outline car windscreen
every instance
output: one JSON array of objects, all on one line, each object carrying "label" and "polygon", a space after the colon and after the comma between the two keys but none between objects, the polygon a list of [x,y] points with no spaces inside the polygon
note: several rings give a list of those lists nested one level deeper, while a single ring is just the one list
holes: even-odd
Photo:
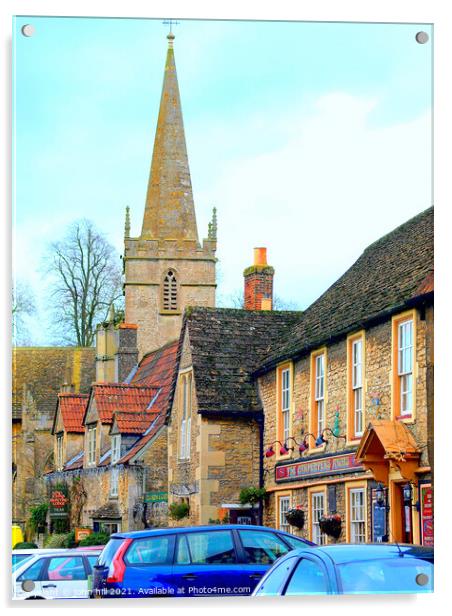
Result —
[{"label": "car windscreen", "polygon": [[393,593],[421,593],[433,591],[433,565],[425,560],[410,558],[399,557],[388,559],[377,559],[344,563],[337,565],[343,592],[347,594]]},{"label": "car windscreen", "polygon": [[13,554],[12,557],[12,571],[14,572],[20,565],[24,564],[27,559],[31,558],[32,554]]},{"label": "car windscreen", "polygon": [[107,544],[99,556],[97,565],[109,567],[112,561],[115,554],[124,540],[125,539],[119,538],[112,538]]}]

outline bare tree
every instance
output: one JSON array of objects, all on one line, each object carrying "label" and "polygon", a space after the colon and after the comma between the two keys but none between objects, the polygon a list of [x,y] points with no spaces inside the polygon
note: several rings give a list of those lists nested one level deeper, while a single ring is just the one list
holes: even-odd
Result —
[{"label": "bare tree", "polygon": [[53,309],[54,323],[64,342],[86,347],[93,346],[96,325],[100,321],[105,320],[108,309],[112,302],[122,297],[121,286],[121,274],[118,255],[115,250],[89,220],[79,220],[70,225],[64,238],[60,241],[51,244],[46,258],[45,269],[50,276],[49,288]]},{"label": "bare tree", "polygon": [[13,342],[14,345],[29,343],[29,333],[25,323],[26,317],[32,317],[36,312],[36,306],[33,293],[29,284],[21,280],[14,280],[12,290],[12,320]]}]

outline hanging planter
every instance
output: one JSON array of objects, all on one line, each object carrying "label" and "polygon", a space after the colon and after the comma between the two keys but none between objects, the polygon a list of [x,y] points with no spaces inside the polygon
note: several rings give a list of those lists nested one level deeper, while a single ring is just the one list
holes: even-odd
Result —
[{"label": "hanging planter", "polygon": [[292,526],[300,530],[304,527],[305,519],[305,513],[303,509],[296,507],[298,508],[293,508],[289,510],[285,513],[286,521]]},{"label": "hanging planter", "polygon": [[341,526],[342,522],[339,514],[332,514],[334,515],[322,516],[319,521],[320,530],[324,533],[336,539],[338,539],[341,533]]}]

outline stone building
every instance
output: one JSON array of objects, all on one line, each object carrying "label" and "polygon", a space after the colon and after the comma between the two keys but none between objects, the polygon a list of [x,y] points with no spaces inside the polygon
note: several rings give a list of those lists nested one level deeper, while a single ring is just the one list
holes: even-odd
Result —
[{"label": "stone building", "polygon": [[40,503],[47,496],[43,474],[53,466],[53,447],[51,432],[57,397],[60,391],[70,389],[78,393],[87,393],[94,378],[94,349],[70,347],[17,347],[13,349],[12,436],[12,521],[24,528],[29,515],[30,507]]},{"label": "stone building", "polygon": [[[308,308],[286,337],[264,360],[256,373],[265,416],[264,442],[265,484],[268,494],[265,510],[265,524],[296,532],[318,543],[331,542],[318,521],[321,517],[335,514],[341,517],[340,541],[394,540],[431,544],[433,516],[430,447],[432,443],[433,407],[433,212],[433,207],[418,215],[368,247],[354,265]],[[301,532],[289,527],[284,512],[297,506],[305,512],[305,526]]]},{"label": "stone building", "polygon": [[[300,313],[263,310],[247,310],[200,307],[186,310],[178,349],[177,382],[171,412],[168,418],[168,471],[169,503],[188,502],[190,515],[178,524],[203,524],[229,516],[231,520],[248,520],[251,524],[259,521],[259,512],[242,507],[239,498],[241,489],[263,485],[262,449],[263,410],[252,375],[262,359],[279,341],[288,327],[299,320]],[[265,249],[258,249],[254,266],[245,270],[245,296],[249,305],[257,309],[265,301],[271,306],[273,269],[266,264]]]}]

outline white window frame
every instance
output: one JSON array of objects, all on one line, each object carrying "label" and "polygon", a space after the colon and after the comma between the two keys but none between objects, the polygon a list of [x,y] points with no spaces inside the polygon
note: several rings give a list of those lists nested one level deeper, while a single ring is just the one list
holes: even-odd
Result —
[{"label": "white window frame", "polygon": [[61,470],[63,467],[63,449],[64,435],[63,433],[59,433],[56,437],[56,462],[57,470]]},{"label": "white window frame", "polygon": [[180,428],[180,450],[179,459],[183,460],[190,459],[191,439],[191,425],[192,403],[192,373],[190,372],[182,375],[182,410]]},{"label": "white window frame", "polygon": [[290,526],[286,519],[284,514],[290,509],[291,505],[291,499],[290,495],[285,495],[281,496],[278,496],[278,515],[279,517],[278,522],[278,526],[279,530],[286,532],[290,532]]},{"label": "white window frame", "polygon": [[119,468],[116,466],[111,468],[110,473],[110,497],[118,497],[119,475]]},{"label": "white window frame", "polygon": [[[350,522],[350,543],[366,543],[366,491],[364,487],[359,488],[353,488],[349,490],[349,500]],[[357,502],[358,497],[360,502]]]},{"label": "white window frame", "polygon": [[88,466],[92,466],[96,464],[96,446],[97,428],[97,424],[90,424],[87,429],[87,462]]},{"label": "white window frame", "polygon": [[407,319],[398,324],[398,330],[397,366],[399,382],[399,411],[401,416],[412,415],[413,411],[413,375],[414,353],[413,334],[414,336],[414,326],[413,319]]},{"label": "white window frame", "polygon": [[317,421],[317,436],[320,435],[325,428],[325,402],[324,398],[325,394],[325,353],[320,353],[315,358],[315,398]]},{"label": "white window frame", "polygon": [[325,509],[325,496],[324,492],[312,492],[310,496],[311,496],[311,533],[313,542],[319,545],[324,545],[326,542],[326,535],[321,531],[318,519],[324,515]]},{"label": "white window frame", "polygon": [[287,444],[290,434],[290,417],[291,397],[290,368],[284,368],[281,372],[281,405],[282,427],[283,428],[282,432],[283,442]]},{"label": "white window frame", "polygon": [[114,464],[121,458],[121,436],[120,434],[116,434],[111,437],[111,463]]},{"label": "white window frame", "polygon": [[352,382],[353,404],[354,430],[354,436],[362,436],[363,432],[364,417],[363,408],[363,363],[362,359],[363,353],[363,341],[361,337],[352,342]]}]

